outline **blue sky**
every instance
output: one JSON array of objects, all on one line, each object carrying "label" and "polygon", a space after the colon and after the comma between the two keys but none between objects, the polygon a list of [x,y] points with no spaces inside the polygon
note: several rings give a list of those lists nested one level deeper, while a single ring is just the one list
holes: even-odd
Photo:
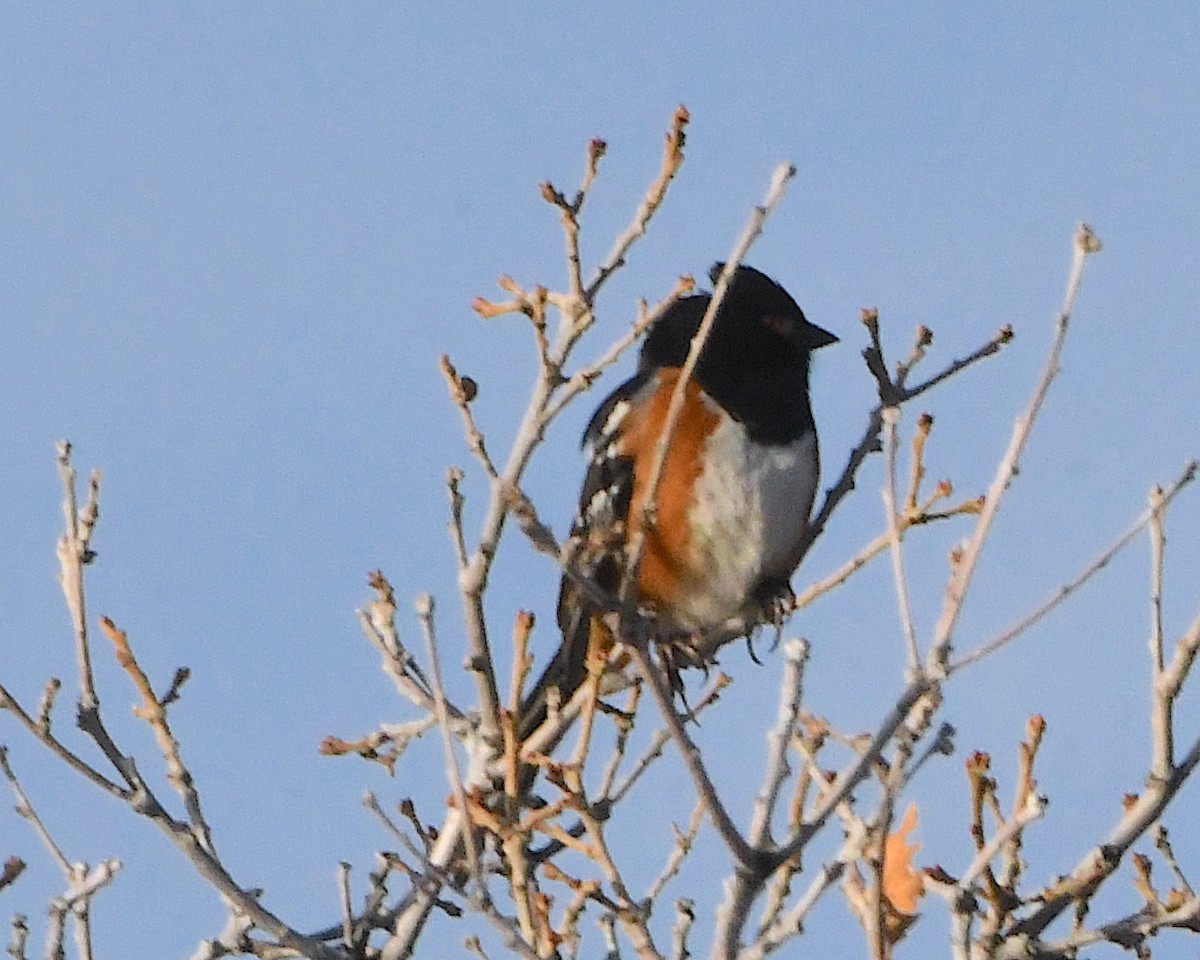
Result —
[{"label": "blue sky", "polygon": [[[799,174],[750,261],[789,286],[811,319],[843,337],[815,366],[814,397],[828,474],[840,468],[874,399],[860,357],[859,307],[878,306],[893,354],[904,350],[917,322],[936,331],[931,367],[967,352],[1009,322],[1018,338],[1005,353],[927,400],[937,419],[929,472],[982,492],[1043,359],[1067,274],[1074,224],[1087,219],[1106,245],[1090,266],[1062,373],[999,528],[962,631],[963,643],[987,637],[1093,556],[1200,447],[1196,418],[1200,108],[1200,15],[1188,4],[1025,5],[1002,11],[947,4],[696,4],[510,5],[46,3],[6,5],[0,15],[0,540],[0,680],[31,703],[52,673],[70,682],[72,658],[53,556],[60,520],[54,441],[71,438],[80,468],[106,474],[90,608],[118,620],[159,684],[184,662],[195,675],[172,716],[232,867],[244,883],[268,888],[270,905],[302,927],[334,918],[338,860],[366,869],[385,838],[358,805],[365,788],[437,809],[445,794],[436,749],[389,781],[380,770],[315,754],[324,734],[355,735],[411,712],[392,695],[354,621],[370,568],[383,567],[404,599],[427,589],[439,597],[446,663],[460,660],[452,552],[445,531],[444,469],[469,459],[436,365],[443,350],[482,386],[476,410],[495,450],[503,450],[526,398],[533,356],[521,323],[477,320],[468,307],[503,273],[552,286],[564,282],[561,232],[537,185],[575,186],[592,136],[610,143],[584,222],[584,257],[603,257],[657,168],[662,136],[677,103],[692,110],[686,162],[656,226],[603,299],[589,357],[625,328],[639,295],[654,299],[727,252],[778,161],[793,161]],[[913,790],[925,814],[922,861],[962,867],[969,859],[961,761],[967,749],[990,749],[1009,785],[1025,716],[1039,710],[1051,722],[1041,783],[1052,803],[1030,855],[1039,880],[1067,870],[1116,818],[1121,793],[1139,788],[1146,754],[1146,549],[1139,545],[1091,592],[1002,656],[949,686],[945,717],[961,729],[960,752]],[[99,955],[184,956],[221,925],[221,907],[159,834],[60,769],[9,721],[0,737],[63,847],[76,858],[122,857],[126,869],[94,909]],[[792,624],[815,644],[810,705],[852,730],[873,725],[899,688],[903,651],[884,564]],[[701,729],[732,795],[750,797],[742,747],[770,721],[779,656],[756,668],[739,648],[723,664],[739,678],[723,711]],[[503,549],[488,608],[500,634],[521,606],[542,614],[537,651],[553,648],[554,567],[513,538]],[[528,482],[545,518],[564,530],[582,469],[574,445],[593,398],[585,398],[552,435]],[[877,462],[796,581],[825,574],[880,531]],[[1171,519],[1168,623],[1177,635],[1196,612],[1198,508],[1186,499]],[[0,853],[24,855],[33,869],[0,905],[36,915],[59,884],[23,822],[0,810]],[[929,634],[956,527],[918,538],[911,559],[918,624]],[[153,769],[154,742],[127,713],[134,693],[98,647],[101,697],[119,737]],[[1191,787],[1171,823],[1184,859],[1200,860]],[[699,852],[710,878],[685,891],[710,906],[725,862],[711,843]],[[832,901],[819,935],[859,949]],[[934,906],[910,953],[943,945]],[[1137,907],[1126,887],[1112,909]],[[434,929],[446,952],[461,939]]]}]

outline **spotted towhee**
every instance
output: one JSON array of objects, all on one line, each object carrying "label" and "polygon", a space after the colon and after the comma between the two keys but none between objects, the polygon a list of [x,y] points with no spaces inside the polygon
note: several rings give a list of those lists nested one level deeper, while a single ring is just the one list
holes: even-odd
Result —
[{"label": "spotted towhee", "polygon": [[[810,323],[782,286],[750,266],[737,268],[684,395],[684,407],[665,462],[653,526],[648,529],[635,587],[638,604],[653,611],[656,637],[686,647],[689,639],[716,630],[733,637],[753,630],[775,600],[791,591],[787,582],[801,559],[819,474],[819,455],[808,384],[811,351],[836,342],[836,336]],[[655,451],[680,372],[711,298],[705,293],[679,299],[652,327],[642,345],[637,373],[601,402],[582,438],[590,460],[572,533],[581,546],[575,574],[563,578],[557,610],[563,643],[522,707],[520,733],[527,737],[546,719],[549,691],[557,687],[559,702],[565,705],[586,677],[586,655],[599,610],[576,581],[580,574],[613,596],[619,590],[627,561],[627,548],[641,529]],[[724,265],[717,263],[709,274],[714,284]]]}]

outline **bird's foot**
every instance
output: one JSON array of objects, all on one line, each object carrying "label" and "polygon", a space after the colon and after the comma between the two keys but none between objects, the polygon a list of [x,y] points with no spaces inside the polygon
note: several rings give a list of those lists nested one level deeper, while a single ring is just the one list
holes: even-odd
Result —
[{"label": "bird's foot", "polygon": [[795,606],[795,595],[788,581],[783,578],[764,578],[753,591],[754,600],[761,612],[763,622],[770,623],[781,629],[783,621]]}]

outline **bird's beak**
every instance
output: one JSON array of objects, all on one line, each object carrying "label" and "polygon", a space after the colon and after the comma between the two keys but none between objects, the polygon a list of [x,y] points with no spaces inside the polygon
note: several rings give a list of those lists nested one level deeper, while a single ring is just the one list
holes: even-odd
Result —
[{"label": "bird's beak", "polygon": [[804,347],[810,350],[815,350],[839,342],[839,338],[825,329],[806,321],[804,325],[799,332],[801,341]]}]

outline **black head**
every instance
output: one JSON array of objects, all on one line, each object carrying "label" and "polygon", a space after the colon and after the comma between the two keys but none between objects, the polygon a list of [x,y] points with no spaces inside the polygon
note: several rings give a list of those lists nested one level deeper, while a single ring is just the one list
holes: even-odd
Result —
[{"label": "black head", "polygon": [[[782,347],[786,353],[792,350],[811,351],[838,342],[838,338],[824,329],[809,322],[791,295],[778,283],[752,267],[739,265],[732,276],[721,313],[731,315],[730,321],[721,325],[737,331],[740,335],[757,340],[765,330],[764,342]],[[718,262],[711,267],[709,276],[715,286],[725,267],[725,263]]]},{"label": "black head", "polygon": [[[789,442],[812,428],[812,415],[807,394],[810,352],[838,341],[838,337],[807,321],[799,306],[783,287],[756,269],[742,265],[734,273],[697,366],[695,377],[700,386],[736,419],[746,424],[753,438],[766,442]],[[639,359],[639,371],[682,366],[712,298],[710,294],[699,294],[680,299],[659,319],[644,340]],[[709,274],[715,284],[725,264],[716,263]]]},{"label": "black head", "polygon": [[[838,338],[822,328],[808,322],[800,308],[784,288],[756,269],[741,264],[735,271],[705,350],[705,359],[716,359],[716,353],[754,356],[756,362],[788,361],[801,354],[838,342]],[[681,298],[656,322],[642,343],[638,369],[682,366],[712,297],[705,293]],[[725,265],[716,262],[708,274],[714,285]]]}]

